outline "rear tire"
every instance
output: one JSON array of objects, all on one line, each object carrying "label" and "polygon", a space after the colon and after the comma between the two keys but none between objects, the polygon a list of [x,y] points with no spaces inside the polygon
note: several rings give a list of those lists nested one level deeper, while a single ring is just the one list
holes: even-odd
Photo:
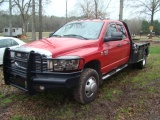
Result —
[{"label": "rear tire", "polygon": [[137,63],[136,62],[136,67],[140,69],[143,69],[146,65],[146,54],[144,52],[143,59],[143,60]]},{"label": "rear tire", "polygon": [[94,101],[97,95],[99,83],[99,76],[96,70],[90,68],[86,68],[82,73],[80,78],[79,83],[74,90],[74,96],[75,100],[79,102],[80,103],[84,104]]}]

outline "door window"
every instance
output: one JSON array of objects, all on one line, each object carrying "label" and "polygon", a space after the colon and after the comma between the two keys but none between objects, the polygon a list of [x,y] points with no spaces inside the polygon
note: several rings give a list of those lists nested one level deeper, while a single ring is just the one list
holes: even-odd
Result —
[{"label": "door window", "polygon": [[19,44],[15,41],[11,39],[3,39],[1,40],[0,41],[0,48],[2,48],[14,46],[18,45]]},{"label": "door window", "polygon": [[5,29],[5,32],[8,32],[8,29]]},{"label": "door window", "polygon": [[10,39],[11,45],[12,46],[20,45],[14,40]]},{"label": "door window", "polygon": [[118,27],[119,32],[121,32],[123,36],[123,39],[127,38],[127,36],[124,26],[123,26],[119,24],[117,24],[117,29]]},{"label": "door window", "polygon": [[110,24],[107,30],[105,37],[111,37],[111,34],[115,32],[117,32],[116,25],[114,24]]}]

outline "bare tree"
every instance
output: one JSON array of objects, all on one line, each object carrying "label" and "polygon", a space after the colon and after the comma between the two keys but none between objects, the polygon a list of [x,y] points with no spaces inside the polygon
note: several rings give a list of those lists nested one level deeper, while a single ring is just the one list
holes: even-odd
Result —
[{"label": "bare tree", "polygon": [[[153,26],[154,17],[155,13],[158,13],[156,12],[160,11],[160,0],[137,0],[137,4],[135,3],[134,2],[135,6],[133,7],[139,8],[141,9],[137,12],[139,12],[143,14],[149,15],[150,17],[150,25]],[[152,28],[150,31],[150,37],[148,38],[152,39]]]},{"label": "bare tree", "polygon": [[134,19],[126,20],[125,21],[128,25],[130,29],[131,33],[138,35],[139,35],[140,31],[141,31],[141,27],[143,19],[144,18],[132,18]]},{"label": "bare tree", "polygon": [[10,32],[10,36],[12,36],[12,4],[11,0],[9,0],[9,13],[10,13],[9,17],[10,15],[9,20],[9,24]]},{"label": "bare tree", "polygon": [[36,27],[35,22],[35,0],[32,0],[32,40],[36,40],[35,25]]},{"label": "bare tree", "polygon": [[105,1],[105,2],[102,0],[80,0],[82,1],[77,1],[77,4],[80,10],[82,15],[86,18],[105,18],[107,15],[107,9],[111,1],[112,0]]},{"label": "bare tree", "polygon": [[142,9],[137,12],[143,13],[150,16],[150,21],[152,26],[154,18],[155,12],[156,14],[159,10],[160,12],[160,0],[137,0],[137,2],[135,6],[133,7],[137,7],[138,9],[138,7]]},{"label": "bare tree", "polygon": [[95,6],[95,17],[97,20],[98,16],[98,1],[100,0],[94,0]]},{"label": "bare tree", "polygon": [[39,39],[42,39],[42,0],[39,0]]},{"label": "bare tree", "polygon": [[13,0],[13,1],[18,8],[21,15],[22,20],[23,34],[26,35],[26,28],[27,22],[30,16],[29,14],[31,7],[31,0]]},{"label": "bare tree", "polygon": [[51,1],[49,0],[39,0],[39,39],[42,39],[42,30],[43,32],[42,25],[42,17],[43,19],[42,10],[43,12],[42,3],[44,7],[45,4],[47,4]]},{"label": "bare tree", "polygon": [[82,0],[84,1],[79,1],[78,4],[79,8],[80,8],[82,13],[84,17],[91,18],[93,17],[93,13],[92,8],[93,10],[93,4],[92,6],[91,1],[87,0]]},{"label": "bare tree", "polygon": [[0,6],[4,1],[5,0],[0,0]]}]

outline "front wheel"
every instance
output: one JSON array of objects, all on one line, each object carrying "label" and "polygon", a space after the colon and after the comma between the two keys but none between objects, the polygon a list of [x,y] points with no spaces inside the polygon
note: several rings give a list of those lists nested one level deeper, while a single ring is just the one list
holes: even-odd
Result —
[{"label": "front wheel", "polygon": [[91,102],[96,98],[98,90],[99,76],[96,70],[89,68],[88,68],[83,71],[79,81],[79,83],[76,87],[74,91],[74,96],[75,100],[83,104],[85,104]]}]

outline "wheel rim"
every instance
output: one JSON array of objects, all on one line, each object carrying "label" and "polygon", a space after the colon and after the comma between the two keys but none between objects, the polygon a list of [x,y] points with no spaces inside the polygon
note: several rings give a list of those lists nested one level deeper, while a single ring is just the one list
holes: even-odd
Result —
[{"label": "wheel rim", "polygon": [[145,57],[143,59],[143,66],[145,66],[146,62]]},{"label": "wheel rim", "polygon": [[85,87],[85,95],[88,97],[90,97],[94,95],[94,94],[97,90],[97,85],[95,77],[90,77],[87,81]]}]

